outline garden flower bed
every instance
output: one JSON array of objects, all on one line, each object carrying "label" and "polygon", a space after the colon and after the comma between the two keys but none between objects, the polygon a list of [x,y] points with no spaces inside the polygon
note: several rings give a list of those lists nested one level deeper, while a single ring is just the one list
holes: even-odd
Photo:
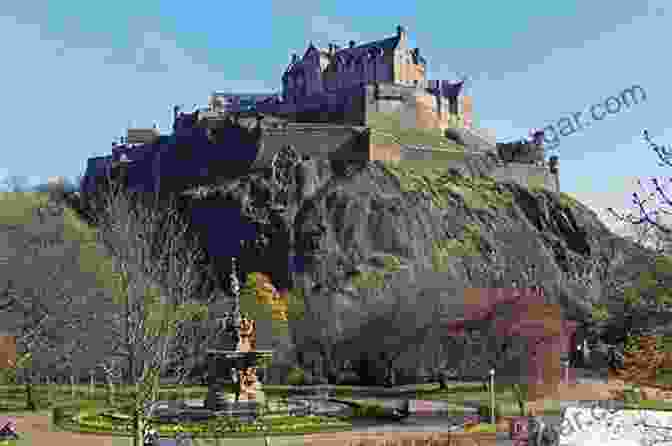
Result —
[{"label": "garden flower bed", "polygon": [[[174,435],[178,426],[180,431],[191,434],[196,437],[239,436],[248,436],[252,434],[262,434],[262,425],[267,427],[266,432],[271,435],[284,435],[351,429],[353,424],[346,418],[306,416],[268,415],[261,420],[251,423],[242,422],[232,417],[219,417],[205,422],[165,423],[149,421],[162,437]],[[131,435],[132,431],[131,416],[118,410],[85,409],[66,417],[61,425],[69,430],[125,435]]]}]

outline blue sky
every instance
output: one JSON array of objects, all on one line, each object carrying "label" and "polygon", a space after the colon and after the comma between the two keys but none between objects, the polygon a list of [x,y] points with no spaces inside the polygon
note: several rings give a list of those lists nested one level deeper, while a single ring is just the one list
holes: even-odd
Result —
[{"label": "blue sky", "polygon": [[646,91],[647,100],[606,118],[577,133],[563,137],[555,152],[560,156],[561,186],[605,217],[605,207],[627,208],[637,178],[672,175],[668,169],[657,167],[655,154],[642,143],[641,132],[646,127],[657,142],[672,143],[668,108],[670,95],[668,59],[672,8],[661,0],[621,2],[598,0],[587,1],[439,2],[352,1],[258,0],[250,8],[238,7],[234,14],[228,2],[209,2],[198,7],[188,2],[119,0],[112,2],[26,0],[0,3],[0,52],[3,56],[0,112],[4,139],[0,155],[0,175],[28,175],[37,183],[57,174],[72,177],[82,173],[87,157],[108,154],[112,142],[130,123],[147,127],[155,122],[166,132],[171,124],[172,105],[205,105],[212,90],[273,92],[280,89],[280,77],[293,52],[302,53],[310,39],[323,47],[330,42],[369,41],[393,35],[398,24],[406,25],[411,39],[428,61],[429,78],[448,79],[465,74],[471,79],[467,90],[473,97],[477,124],[494,129],[500,142],[520,138],[532,127],[543,127],[637,84]]}]

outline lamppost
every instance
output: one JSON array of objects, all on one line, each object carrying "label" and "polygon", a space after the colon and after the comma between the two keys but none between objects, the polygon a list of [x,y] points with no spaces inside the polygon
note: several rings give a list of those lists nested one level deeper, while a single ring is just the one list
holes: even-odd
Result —
[{"label": "lamppost", "polygon": [[494,385],[494,378],[495,372],[494,368],[490,370],[490,379],[491,401],[491,424],[495,425],[495,406]]},{"label": "lamppost", "polygon": [[240,310],[240,284],[238,278],[236,263],[236,259],[235,256],[232,260],[232,267],[230,275],[230,287],[233,298],[233,308],[232,312],[225,315],[224,321],[224,330],[229,333],[233,333],[233,343],[237,346],[240,340],[240,332],[242,316]]},{"label": "lamppost", "polygon": [[562,362],[562,365],[564,369],[564,378],[565,384],[569,384],[569,371],[570,363],[568,359],[564,359]]}]

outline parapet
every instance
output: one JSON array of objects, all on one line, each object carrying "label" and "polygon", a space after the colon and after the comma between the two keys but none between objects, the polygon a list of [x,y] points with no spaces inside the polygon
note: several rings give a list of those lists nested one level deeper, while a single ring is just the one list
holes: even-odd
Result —
[{"label": "parapet", "polygon": [[504,163],[517,163],[543,165],[545,154],[545,150],[542,144],[537,144],[533,142],[525,141],[514,141],[516,142],[504,143],[499,143],[496,145],[498,154]]}]

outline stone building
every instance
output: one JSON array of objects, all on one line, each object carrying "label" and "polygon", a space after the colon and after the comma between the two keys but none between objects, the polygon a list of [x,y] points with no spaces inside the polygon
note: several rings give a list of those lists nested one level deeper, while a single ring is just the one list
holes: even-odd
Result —
[{"label": "stone building", "polygon": [[357,45],[353,40],[346,49],[330,44],[328,49],[319,49],[311,42],[302,58],[294,53],[290,64],[282,77],[283,99],[285,103],[299,103],[303,97],[337,90],[367,83],[381,82],[412,86],[426,86],[426,63],[418,48],[412,49],[408,47],[407,33],[404,27],[398,26],[396,35],[382,40]]}]

